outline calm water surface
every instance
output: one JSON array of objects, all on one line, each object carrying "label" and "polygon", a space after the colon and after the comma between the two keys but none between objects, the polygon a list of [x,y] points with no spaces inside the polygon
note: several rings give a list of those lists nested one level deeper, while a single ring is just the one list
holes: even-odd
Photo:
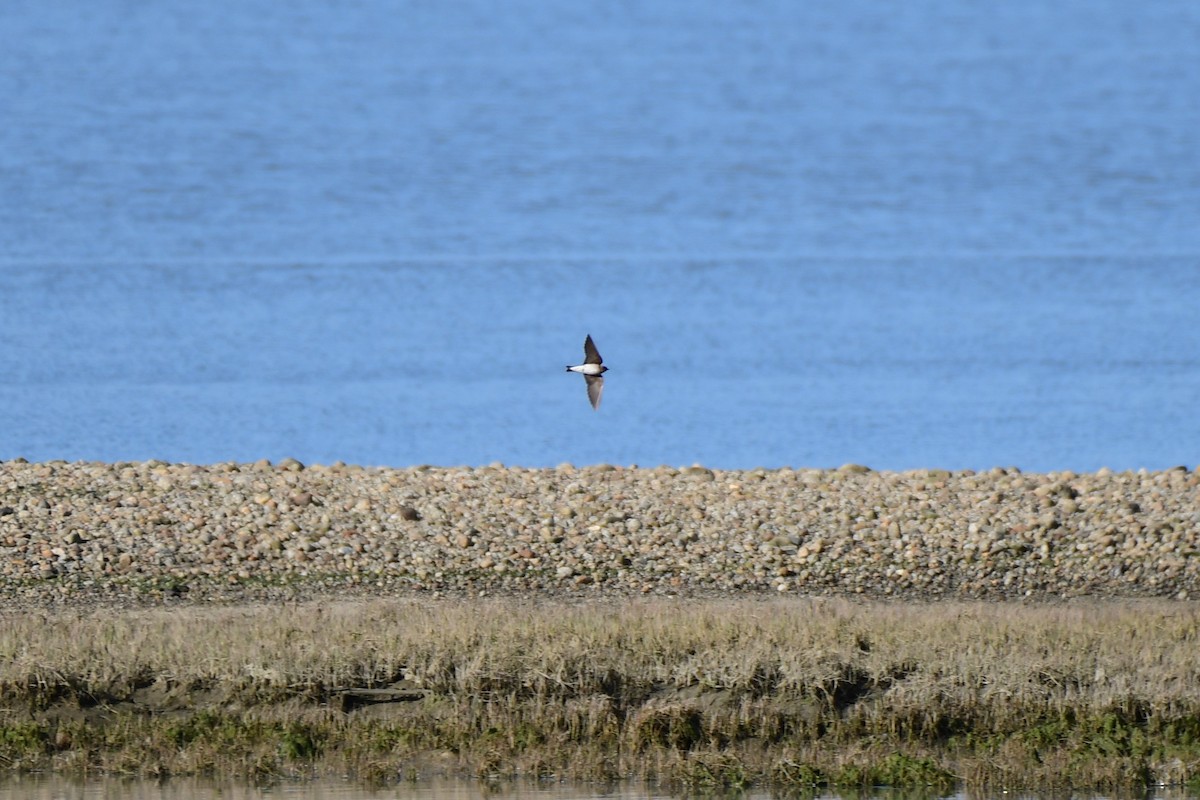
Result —
[{"label": "calm water surface", "polygon": [[[506,784],[486,786],[474,781],[435,781],[416,784],[405,784],[381,790],[368,790],[346,783],[322,781],[258,788],[238,784],[193,780],[176,780],[164,782],[117,780],[113,779],[74,782],[54,777],[25,777],[0,784],[0,800],[166,800],[269,800],[276,798],[291,800],[494,800],[666,800],[677,795],[651,793],[638,786],[595,787],[562,785],[538,785]],[[921,794],[882,791],[865,797],[875,800],[920,800]],[[1187,800],[1188,795],[1170,789],[1147,795],[1146,800]],[[734,794],[740,800],[769,800],[769,793]],[[1001,795],[1007,800],[1020,800],[1037,796],[1014,792]],[[978,795],[950,795],[945,800],[982,800]],[[837,795],[824,795],[813,800],[839,800]],[[1083,800],[1091,800],[1092,796],[1082,795]]]},{"label": "calm water surface", "polygon": [[[719,467],[866,464],[879,468],[1158,468],[1197,463],[1200,324],[1200,5],[1189,0],[978,3],[920,0],[893,7],[871,2],[607,5],[454,3],[221,0],[202,4],[15,0],[0,13],[0,431],[0,458],[212,461],[272,458],[388,464],[704,463]],[[612,368],[599,414],[588,407],[581,378],[563,374],[589,331]]]},{"label": "calm water surface", "polygon": [[507,784],[491,788],[478,782],[445,780],[403,784],[385,789],[371,790],[346,782],[320,781],[301,783],[285,783],[268,787],[256,787],[235,783],[185,779],[162,782],[103,779],[77,782],[55,777],[27,777],[0,784],[0,800],[159,800],[310,800],[498,800],[662,800],[670,795],[651,794],[640,788],[616,787],[607,791],[584,787]]}]

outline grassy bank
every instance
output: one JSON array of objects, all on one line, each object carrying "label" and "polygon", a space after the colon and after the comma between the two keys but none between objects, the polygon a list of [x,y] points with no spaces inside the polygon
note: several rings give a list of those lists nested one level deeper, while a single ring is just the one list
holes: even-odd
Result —
[{"label": "grassy bank", "polygon": [[597,779],[637,776],[676,786],[862,786],[867,784],[1131,790],[1157,783],[1196,785],[1200,770],[1200,603],[1158,601],[1083,601],[1053,605],[965,603],[857,603],[840,600],[647,600],[580,604],[421,599],[348,603],[123,610],[0,612],[0,769],[98,770],[159,775],[210,773],[258,778],[336,770],[381,782],[440,773]]}]

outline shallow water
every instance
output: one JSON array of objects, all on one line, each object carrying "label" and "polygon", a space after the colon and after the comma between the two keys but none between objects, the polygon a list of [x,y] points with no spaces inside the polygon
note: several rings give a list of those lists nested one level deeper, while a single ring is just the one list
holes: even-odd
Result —
[{"label": "shallow water", "polygon": [[[385,798],[396,800],[601,800],[665,800],[673,795],[647,791],[641,786],[623,785],[607,787],[590,787],[585,785],[508,783],[484,784],[474,781],[442,779],[417,783],[404,783],[384,789],[367,789],[352,783],[325,780],[301,783],[285,783],[264,787],[255,787],[237,783],[184,779],[161,782],[112,779],[97,779],[80,782],[54,777],[28,777],[0,783],[0,800],[190,800],[269,800],[273,798],[286,798],[290,800],[375,800]],[[767,800],[770,794],[741,794],[741,800]]]},{"label": "shallow water", "polygon": [[[562,784],[532,784],[518,783],[482,784],[476,781],[442,780],[400,784],[384,789],[371,790],[351,783],[327,780],[256,787],[236,783],[191,779],[179,779],[162,782],[114,779],[93,779],[78,781],[48,776],[25,776],[0,783],[0,800],[183,800],[269,800],[274,797],[294,800],[375,800],[385,798],[396,800],[662,800],[684,796],[649,791],[639,785],[594,786]],[[940,795],[908,791],[880,790],[874,793],[854,796],[876,800],[932,800]],[[1193,796],[1175,789],[1161,789],[1145,796],[1144,800],[1186,800]],[[766,791],[730,794],[740,800],[768,800],[774,796]],[[987,800],[988,795],[960,793],[941,797],[947,800]],[[1009,800],[1054,796],[1004,792],[993,797]],[[837,794],[816,795],[812,800],[841,800]],[[1078,800],[1101,800],[1101,796],[1071,795]],[[704,794],[705,797],[722,797],[718,794]]]},{"label": "shallow water", "polygon": [[[1200,389],[1200,106],[1200,4],[1018,0],[998,7],[924,0],[886,9],[874,3],[604,6],[515,2],[502,15],[480,0],[448,4],[218,2],[152,5],[107,2],[11,3],[0,9],[0,96],[7,111],[0,146],[0,458],[217,461],[283,457],[376,464],[704,463],[716,467],[865,464],[878,468],[1159,468],[1195,463]],[[588,408],[581,378],[562,374],[590,331],[611,367],[601,412]]]},{"label": "shallow water", "polygon": [[[113,779],[94,779],[74,781],[57,777],[27,776],[0,783],[0,800],[175,800],[179,798],[202,800],[268,800],[272,798],[288,798],[294,800],[375,800],[380,797],[401,800],[662,800],[683,796],[649,791],[638,785],[594,786],[562,784],[529,784],[519,783],[483,784],[476,781],[442,780],[401,784],[383,789],[367,789],[350,783],[327,780],[256,787],[235,783],[190,779],[180,779],[161,782]],[[881,800],[920,800],[939,796],[882,790],[873,794],[855,796]],[[1188,795],[1168,790],[1148,795],[1146,800],[1185,800]],[[739,800],[768,800],[773,796],[765,791],[731,794]],[[962,793],[946,796],[946,800],[983,800],[984,796]],[[1009,800],[1036,796],[1013,792],[1000,795]],[[814,800],[840,800],[838,795],[818,795]],[[706,797],[722,797],[706,793]]]},{"label": "shallow water", "polygon": [[272,798],[287,798],[291,800],[375,800],[380,797],[398,800],[473,800],[487,798],[495,800],[587,800],[607,797],[611,800],[649,800],[670,796],[648,793],[641,788],[617,787],[603,791],[584,786],[507,784],[493,786],[471,781],[440,780],[417,783],[404,783],[384,789],[367,789],[353,783],[327,780],[256,787],[238,783],[193,779],[178,779],[164,782],[114,779],[93,779],[77,781],[55,777],[31,776],[0,783],[0,800],[155,800],[268,800]]}]

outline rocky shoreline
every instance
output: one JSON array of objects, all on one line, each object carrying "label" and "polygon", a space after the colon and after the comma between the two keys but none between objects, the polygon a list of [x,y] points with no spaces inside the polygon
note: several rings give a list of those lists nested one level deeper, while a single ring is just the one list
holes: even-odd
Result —
[{"label": "rocky shoreline", "polygon": [[850,464],[839,469],[724,470],[564,465],[554,469],[308,466],[287,458],[275,464],[30,463],[19,460],[0,462],[0,599],[49,604],[106,601],[134,604],[432,592],[444,594],[545,594],[574,597],[662,594],[727,596],[768,593],[909,598],[1056,598],[1080,596],[1195,598],[1200,590],[1200,475],[1183,467],[1163,472],[1025,473],[1009,468],[977,473],[933,470],[889,474]]}]

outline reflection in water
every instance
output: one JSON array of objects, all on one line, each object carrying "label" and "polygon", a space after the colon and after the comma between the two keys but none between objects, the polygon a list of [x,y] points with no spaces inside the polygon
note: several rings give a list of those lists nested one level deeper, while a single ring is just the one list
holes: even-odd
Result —
[{"label": "reflection in water", "polygon": [[[381,789],[369,789],[347,781],[328,780],[288,783],[259,787],[240,783],[195,779],[180,779],[163,782],[114,778],[95,778],[82,781],[57,776],[25,775],[0,782],[0,800],[211,800],[266,800],[272,798],[288,798],[298,800],[365,800],[379,798],[402,800],[591,800],[650,800],[684,796],[651,790],[639,784],[593,785],[513,783],[485,784],[472,780],[438,779],[396,785]],[[855,795],[856,800],[932,800],[939,795],[924,795],[919,791],[881,790],[871,795]],[[1180,789],[1161,789],[1145,796],[1142,800],[1194,800],[1194,796]],[[1056,796],[1011,792],[1002,792],[990,797],[1006,800]],[[774,797],[770,792],[761,792],[728,795],[739,800],[767,800]],[[991,796],[962,791],[943,800],[985,800]],[[838,795],[826,794],[812,800],[839,800]],[[704,797],[712,798],[721,796],[704,793]]]},{"label": "reflection in water", "polygon": [[[653,793],[638,784],[626,784],[605,787],[581,785],[511,783],[491,785],[469,780],[442,779],[402,784],[374,790],[349,782],[330,780],[289,783],[260,787],[239,783],[185,778],[163,782],[114,778],[96,778],[82,781],[56,776],[33,775],[17,777],[0,783],[0,800],[162,800],[266,800],[270,798],[287,798],[297,800],[365,800],[377,798],[393,798],[397,800],[584,800],[590,798],[605,798],[609,800],[642,800],[671,797],[667,794]],[[754,796],[743,795],[744,800],[754,800]]]}]

